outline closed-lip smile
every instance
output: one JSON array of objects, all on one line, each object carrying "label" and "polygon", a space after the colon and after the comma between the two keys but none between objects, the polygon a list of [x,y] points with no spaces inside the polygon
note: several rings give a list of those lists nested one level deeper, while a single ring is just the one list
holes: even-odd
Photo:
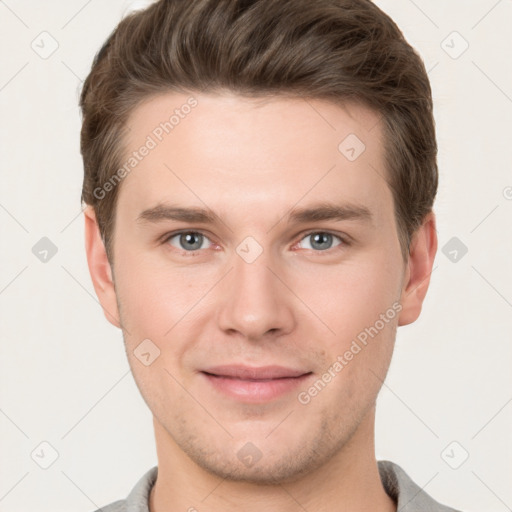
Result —
[{"label": "closed-lip smile", "polygon": [[293,390],[313,373],[309,371],[297,369],[276,365],[253,367],[245,365],[220,365],[206,368],[200,372],[214,389],[226,396],[250,403],[266,402]]}]

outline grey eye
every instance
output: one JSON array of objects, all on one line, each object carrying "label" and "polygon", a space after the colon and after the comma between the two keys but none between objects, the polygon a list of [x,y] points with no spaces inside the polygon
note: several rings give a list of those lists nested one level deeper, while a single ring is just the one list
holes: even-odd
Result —
[{"label": "grey eye", "polygon": [[[196,251],[202,248],[203,242],[208,239],[202,234],[197,232],[185,232],[174,235],[167,240],[171,245],[179,249],[187,251]],[[177,243],[173,242],[177,239]]]},{"label": "grey eye", "polygon": [[325,232],[316,232],[306,235],[302,240],[312,239],[311,240],[310,246],[304,248],[317,250],[321,251],[329,249],[332,247],[333,239],[338,239],[342,242],[341,238],[335,235]]}]

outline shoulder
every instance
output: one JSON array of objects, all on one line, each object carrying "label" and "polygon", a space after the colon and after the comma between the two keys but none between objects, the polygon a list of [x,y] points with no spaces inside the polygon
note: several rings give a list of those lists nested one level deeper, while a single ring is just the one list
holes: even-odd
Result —
[{"label": "shoulder", "polygon": [[147,471],[137,482],[129,494],[126,499],[119,500],[95,510],[94,512],[149,512],[149,494],[156,480],[159,467],[155,466]]},{"label": "shoulder", "polygon": [[395,499],[397,503],[397,509],[401,512],[462,512],[458,510],[451,508],[436,501],[414,482],[404,470],[398,465],[390,461],[378,461],[378,467],[382,483],[388,495]]},{"label": "shoulder", "polygon": [[119,500],[112,503],[96,510],[96,511],[93,512],[126,512],[127,510],[126,504],[126,500],[122,499],[124,500]]}]

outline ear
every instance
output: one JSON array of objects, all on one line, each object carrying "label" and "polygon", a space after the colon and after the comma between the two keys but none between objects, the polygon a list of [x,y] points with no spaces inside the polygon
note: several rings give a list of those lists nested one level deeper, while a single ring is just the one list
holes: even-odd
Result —
[{"label": "ear", "polygon": [[412,323],[419,317],[424,299],[428,289],[434,260],[437,250],[438,239],[437,238],[435,214],[431,211],[425,218],[422,224],[413,235],[410,246],[408,262],[404,278],[401,299],[402,309],[399,316],[398,323],[399,326],[406,325]]},{"label": "ear", "polygon": [[100,234],[99,228],[94,211],[92,206],[88,205],[84,211],[85,219],[85,242],[88,266],[96,294],[103,309],[105,316],[110,323],[116,327],[120,327],[119,314],[111,267],[107,257],[105,247]]}]

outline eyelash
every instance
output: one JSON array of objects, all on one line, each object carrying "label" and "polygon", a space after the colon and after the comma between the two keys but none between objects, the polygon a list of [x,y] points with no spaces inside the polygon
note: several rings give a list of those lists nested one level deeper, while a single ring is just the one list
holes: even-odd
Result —
[{"label": "eyelash", "polygon": [[[340,245],[321,251],[322,250],[306,249],[322,255],[332,255],[332,251],[346,247],[351,245],[347,237],[341,235],[330,231],[316,230],[311,230],[301,234],[299,239],[292,245],[295,245],[307,237],[313,234],[327,234],[339,239],[341,243]],[[182,234],[199,234],[208,239],[212,244],[216,243],[205,233],[198,230],[182,230],[170,233],[169,233],[164,236],[162,242],[163,245],[167,244],[173,238]],[[198,256],[201,251],[206,249],[200,249],[192,251],[181,250],[171,246],[174,250],[178,251],[180,255],[184,255],[186,257],[191,257]]]}]

